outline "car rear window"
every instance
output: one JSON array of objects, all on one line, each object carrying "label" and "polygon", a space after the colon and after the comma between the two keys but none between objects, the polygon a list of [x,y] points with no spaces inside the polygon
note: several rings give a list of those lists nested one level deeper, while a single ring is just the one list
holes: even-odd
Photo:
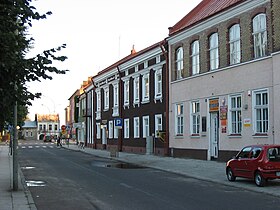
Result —
[{"label": "car rear window", "polygon": [[268,157],[270,161],[280,162],[280,147],[272,147],[274,148],[269,148],[268,151]]}]

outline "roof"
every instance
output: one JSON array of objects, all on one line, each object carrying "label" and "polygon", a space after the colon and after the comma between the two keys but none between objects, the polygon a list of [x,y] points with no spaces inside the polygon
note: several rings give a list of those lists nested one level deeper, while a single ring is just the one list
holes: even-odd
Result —
[{"label": "roof", "polygon": [[188,28],[205,20],[234,6],[243,2],[248,1],[246,0],[203,0],[190,12],[172,27],[169,28],[169,35],[173,35],[179,32],[184,29]]},{"label": "roof", "polygon": [[23,126],[21,127],[24,128],[37,128],[37,124],[36,121],[25,121]]},{"label": "roof", "polygon": [[135,51],[134,46],[133,47],[131,54],[125,57],[113,64],[99,72],[98,73],[98,74],[92,77],[93,79],[113,69],[118,67],[120,65],[130,60],[147,52],[150,50],[160,46],[163,41],[160,41],[138,52]]}]

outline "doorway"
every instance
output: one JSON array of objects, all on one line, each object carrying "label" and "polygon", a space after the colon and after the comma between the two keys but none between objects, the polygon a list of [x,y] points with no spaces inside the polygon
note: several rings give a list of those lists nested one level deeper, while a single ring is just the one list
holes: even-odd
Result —
[{"label": "doorway", "polygon": [[215,159],[218,158],[219,134],[219,116],[218,112],[211,112],[210,115],[210,155],[211,159]]}]

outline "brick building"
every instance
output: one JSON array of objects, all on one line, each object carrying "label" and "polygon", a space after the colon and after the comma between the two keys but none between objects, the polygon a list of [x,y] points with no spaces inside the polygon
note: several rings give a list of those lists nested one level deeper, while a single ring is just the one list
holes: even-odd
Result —
[{"label": "brick building", "polygon": [[278,108],[280,104],[279,95],[280,91],[279,87],[280,77],[279,69],[280,45],[279,39],[280,31],[279,23],[280,1],[274,0],[203,0],[200,4],[173,26],[169,28],[169,35],[168,39],[170,63],[169,67],[170,79],[169,99],[170,127],[170,150],[172,155],[176,157],[187,157],[203,159],[213,159],[226,160],[242,147],[249,144],[271,143],[280,143],[280,113]]}]

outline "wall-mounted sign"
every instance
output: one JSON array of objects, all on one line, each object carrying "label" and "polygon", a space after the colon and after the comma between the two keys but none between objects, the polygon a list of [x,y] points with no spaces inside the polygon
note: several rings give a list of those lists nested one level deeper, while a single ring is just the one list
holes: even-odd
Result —
[{"label": "wall-mounted sign", "polygon": [[218,112],[219,110],[219,99],[210,99],[209,102],[209,112]]},{"label": "wall-mounted sign", "polygon": [[251,119],[247,118],[248,119],[244,119],[244,127],[250,127],[251,125]]}]

